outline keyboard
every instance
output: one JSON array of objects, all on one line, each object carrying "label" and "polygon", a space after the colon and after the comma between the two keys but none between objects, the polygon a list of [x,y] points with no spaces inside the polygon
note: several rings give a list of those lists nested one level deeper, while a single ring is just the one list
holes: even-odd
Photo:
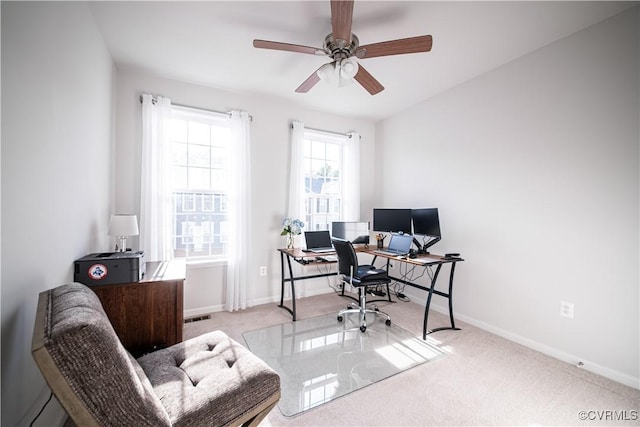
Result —
[{"label": "keyboard", "polygon": [[425,264],[437,262],[439,262],[439,260],[431,258],[415,258],[410,260],[418,263]]},{"label": "keyboard", "polygon": [[331,247],[332,248],[318,248],[310,249],[309,251],[313,253],[322,253],[335,252],[335,249]]},{"label": "keyboard", "polygon": [[331,255],[324,255],[326,256],[320,256],[315,258],[318,260],[328,262],[337,262],[338,260],[337,256]]},{"label": "keyboard", "polygon": [[376,250],[372,252],[375,254],[377,254],[391,256],[405,256],[408,254],[403,254],[395,252],[382,250]]}]

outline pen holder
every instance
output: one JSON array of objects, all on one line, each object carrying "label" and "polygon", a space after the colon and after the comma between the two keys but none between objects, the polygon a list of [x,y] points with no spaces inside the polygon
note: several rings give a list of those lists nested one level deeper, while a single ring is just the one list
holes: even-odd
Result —
[{"label": "pen holder", "polygon": [[384,240],[386,236],[378,235],[377,237],[376,235],[377,244],[377,248],[379,249],[383,249],[384,245]]}]

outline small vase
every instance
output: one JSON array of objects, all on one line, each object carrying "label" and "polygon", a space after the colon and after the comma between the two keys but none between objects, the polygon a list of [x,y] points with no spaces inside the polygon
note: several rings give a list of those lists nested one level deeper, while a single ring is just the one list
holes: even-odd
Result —
[{"label": "small vase", "polygon": [[293,234],[287,234],[287,249],[293,249],[294,247],[294,238]]}]

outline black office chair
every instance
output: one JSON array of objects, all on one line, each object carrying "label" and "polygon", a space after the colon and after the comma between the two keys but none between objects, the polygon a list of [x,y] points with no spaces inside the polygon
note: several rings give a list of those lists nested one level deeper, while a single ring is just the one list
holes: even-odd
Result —
[{"label": "black office chair", "polygon": [[385,316],[387,326],[391,326],[391,320],[389,315],[383,312],[379,311],[377,307],[369,310],[366,306],[366,296],[368,287],[384,285],[388,285],[391,281],[386,270],[382,269],[377,269],[371,265],[358,265],[358,261],[356,253],[351,242],[333,237],[332,242],[338,258],[338,272],[344,281],[354,287],[358,287],[359,306],[354,308],[350,307],[339,312],[336,319],[341,322],[345,314],[352,313],[359,313],[360,317],[360,331],[365,332],[367,326],[366,321],[366,313]]}]

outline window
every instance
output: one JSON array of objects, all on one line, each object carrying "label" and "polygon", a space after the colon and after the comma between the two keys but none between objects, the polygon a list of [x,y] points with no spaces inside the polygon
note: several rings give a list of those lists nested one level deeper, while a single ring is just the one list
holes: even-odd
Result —
[{"label": "window", "polygon": [[227,200],[229,187],[229,172],[228,167],[231,132],[228,118],[222,115],[189,108],[172,106],[170,126],[170,184],[172,196],[172,228],[173,256],[177,258],[217,257],[225,255],[228,238]]},{"label": "window", "polygon": [[330,230],[331,222],[341,220],[343,212],[343,149],[345,136],[334,135],[305,129],[303,145],[303,165],[305,200],[305,230]]}]

